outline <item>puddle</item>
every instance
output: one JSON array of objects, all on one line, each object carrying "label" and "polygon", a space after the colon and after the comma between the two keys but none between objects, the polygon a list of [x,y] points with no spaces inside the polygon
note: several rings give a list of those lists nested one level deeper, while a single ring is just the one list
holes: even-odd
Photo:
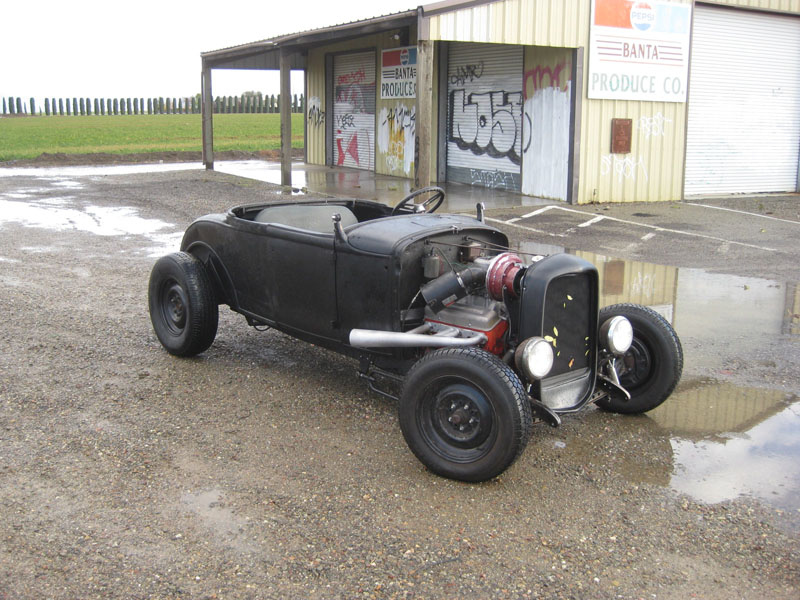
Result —
[{"label": "puddle", "polygon": [[[298,189],[306,188],[310,191],[342,197],[376,200],[394,206],[411,192],[413,180],[383,175],[363,170],[338,167],[334,169],[326,166],[312,165],[294,162],[292,166],[292,187]],[[475,214],[476,203],[483,202],[488,209],[515,206],[532,206],[548,203],[540,199],[500,190],[489,189],[454,183],[447,183],[448,196],[437,212],[464,212]],[[274,184],[281,185],[281,163],[256,160],[215,162],[215,170],[220,172]]]},{"label": "puddle", "polygon": [[[800,511],[800,403],[796,384],[800,333],[800,284],[718,274],[696,269],[685,269],[634,261],[624,261],[589,252],[566,250],[596,265],[600,276],[600,306],[628,302],[650,306],[673,324],[684,345],[686,371],[709,373],[714,380],[684,381],[663,405],[647,414],[648,422],[656,425],[649,433],[655,443],[669,444],[670,464],[648,466],[636,463],[622,475],[636,482],[647,481],[665,486],[705,503],[716,503],[744,496],[754,497],[777,508],[794,512]],[[740,382],[752,376],[763,377],[761,366],[784,375],[774,378],[771,389],[743,387]],[[560,246],[524,243],[515,250],[525,253],[551,254],[566,251]]]},{"label": "puddle", "polygon": [[[31,177],[52,178],[64,182],[76,177],[135,174],[146,173],[202,169],[203,165],[199,163],[156,163],[154,164],[141,164],[106,166],[47,167],[41,168],[34,167],[16,168],[0,168],[0,178],[7,177]],[[66,187],[70,187],[70,184],[61,183]]]},{"label": "puddle", "polygon": [[648,413],[649,417],[669,433],[673,459],[670,487],[701,502],[716,503],[744,496],[754,497],[783,510],[800,511],[800,403],[796,395],[768,389],[738,387],[724,382],[695,382],[682,386],[662,406]]},{"label": "puddle", "polygon": [[[55,178],[51,183],[52,187],[21,189],[0,194],[0,229],[4,224],[12,223],[55,231],[78,231],[91,233],[100,236],[141,236],[148,240],[148,246],[142,250],[149,256],[159,256],[166,250],[175,249],[179,246],[183,231],[175,232],[175,225],[158,219],[150,219],[139,216],[138,211],[131,207],[106,207],[80,204],[74,196],[59,194],[65,190],[80,190],[83,185],[73,180]],[[32,252],[50,252],[51,248],[24,248]]]}]

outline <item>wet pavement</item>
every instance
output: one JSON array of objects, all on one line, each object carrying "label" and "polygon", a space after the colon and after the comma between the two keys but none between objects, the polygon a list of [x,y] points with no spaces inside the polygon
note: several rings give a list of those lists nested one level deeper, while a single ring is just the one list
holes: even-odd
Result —
[{"label": "wet pavement", "polygon": [[[569,251],[597,265],[600,275],[601,305],[632,301],[653,307],[672,323],[684,343],[685,377],[671,399],[645,417],[630,419],[592,411],[557,430],[538,429],[529,452],[546,465],[562,464],[598,481],[597,470],[629,490],[656,490],[711,507],[736,501],[765,507],[786,532],[800,533],[800,278],[797,269],[797,208],[773,197],[743,205],[734,212],[717,202],[643,207],[570,207],[536,202],[523,207],[502,194],[490,196],[490,221],[508,232],[518,253],[529,255]],[[0,280],[7,291],[30,288],[25,262],[41,262],[49,274],[34,291],[36,303],[43,308],[66,300],[52,296],[61,276],[89,284],[101,269],[94,260],[120,252],[136,272],[145,272],[153,257],[177,249],[183,229],[198,211],[219,211],[239,201],[229,201],[234,195],[260,201],[269,193],[222,173],[206,173],[195,165],[27,170],[0,169],[0,234],[6,239],[0,257]],[[252,523],[225,503],[231,488],[211,483],[178,492],[171,510],[182,518],[198,519],[239,553],[258,552],[259,545],[243,534]],[[251,337],[242,345],[223,333],[217,344],[219,356],[197,361],[178,361],[177,370],[195,378],[221,361],[231,368],[278,362],[276,378],[291,372],[291,388],[319,387],[321,374],[292,369],[307,359],[282,342],[259,350]],[[340,180],[347,195],[405,194],[396,180],[375,178],[372,189],[340,172],[306,172],[304,184],[331,192],[331,177]],[[2,390],[5,403],[40,385],[13,371],[19,346],[6,339]],[[150,342],[140,365],[105,388],[127,387],[126,377],[145,382],[168,359]],[[139,181],[146,190],[176,190],[191,185],[197,199],[187,205],[154,197],[151,203],[132,194]],[[359,387],[339,381],[351,365],[317,357],[332,379],[323,378],[323,395],[337,396],[336,385],[345,385],[345,395]],[[328,419],[311,426],[334,432],[352,417],[337,398]],[[507,479],[509,497],[530,492],[511,489],[516,481],[538,477],[532,463],[522,462]],[[452,194],[450,210],[470,210],[478,192]],[[392,493],[405,495],[409,468],[395,471]],[[248,427],[242,423],[225,435],[226,443],[240,445]],[[149,330],[144,304],[135,313],[137,336]],[[368,491],[383,484],[377,471],[358,503],[387,490]],[[385,449],[394,460],[407,458],[394,436]],[[376,404],[374,419],[393,421],[393,407]],[[457,507],[467,486],[445,484]],[[17,472],[6,454],[0,457],[0,475]],[[217,164],[219,171],[247,173],[247,166]],[[113,289],[126,286],[123,272],[104,284]],[[235,395],[248,393],[239,380],[227,390]],[[7,413],[0,421],[8,432],[17,418]],[[414,481],[416,487],[437,485],[433,477]],[[151,392],[156,394],[176,384],[160,381]],[[684,598],[693,585],[670,588]],[[118,349],[121,357],[110,359],[125,365],[127,350]],[[16,244],[7,243],[13,232],[23,232]],[[187,457],[179,470],[196,470]],[[635,597],[633,582],[622,597]],[[266,517],[272,527],[285,517]],[[387,422],[387,430],[396,434],[396,422]],[[613,586],[597,596],[612,597]],[[280,407],[292,400],[274,398]],[[580,508],[570,518],[584,519]],[[94,426],[114,430],[111,422]],[[475,496],[489,488],[473,487]],[[299,421],[313,418],[313,410]]]}]

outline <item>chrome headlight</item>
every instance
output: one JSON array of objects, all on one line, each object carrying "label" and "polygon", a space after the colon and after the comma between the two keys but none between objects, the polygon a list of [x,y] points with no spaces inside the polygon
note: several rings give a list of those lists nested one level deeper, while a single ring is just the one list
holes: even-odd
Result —
[{"label": "chrome headlight", "polygon": [[552,346],[544,339],[540,337],[532,337],[523,341],[518,347],[515,354],[515,362],[518,370],[523,372],[530,379],[540,379],[549,373],[553,365],[554,358]]},{"label": "chrome headlight", "polygon": [[608,351],[618,355],[624,354],[631,346],[633,339],[633,328],[629,320],[623,316],[615,316],[604,322],[600,330],[600,341]]}]

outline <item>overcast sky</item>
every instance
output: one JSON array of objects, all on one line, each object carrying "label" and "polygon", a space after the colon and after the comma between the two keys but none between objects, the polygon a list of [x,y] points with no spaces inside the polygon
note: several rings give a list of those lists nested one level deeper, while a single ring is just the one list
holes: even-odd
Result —
[{"label": "overcast sky", "polygon": [[[96,0],[7,0],[0,12],[0,97],[44,98],[49,97],[188,97],[200,91],[201,53],[291,33],[412,9],[424,2],[410,0],[347,0],[338,4],[327,0],[194,0],[190,2],[163,0],[100,1]],[[215,70],[213,76],[214,95],[235,95],[250,90],[278,94],[278,73]],[[302,76],[293,76],[293,93],[302,93]]]}]

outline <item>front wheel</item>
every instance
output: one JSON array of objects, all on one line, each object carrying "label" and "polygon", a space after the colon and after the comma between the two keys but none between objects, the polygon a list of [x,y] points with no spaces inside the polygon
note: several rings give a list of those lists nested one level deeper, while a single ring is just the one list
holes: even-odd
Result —
[{"label": "front wheel", "polygon": [[617,304],[600,309],[599,320],[600,325],[613,316],[624,316],[630,321],[633,328],[633,340],[631,346],[623,356],[616,359],[615,364],[620,383],[631,395],[631,400],[605,398],[597,402],[599,407],[613,412],[629,414],[638,414],[654,409],[666,400],[672,392],[680,379],[683,366],[683,355],[681,343],[675,331],[666,319],[648,307],[634,304]]},{"label": "front wheel", "polygon": [[160,258],[153,267],[149,283],[149,308],[153,328],[160,342],[169,353],[178,356],[193,356],[206,350],[212,343],[216,335],[218,323],[218,308],[213,287],[203,264],[196,258],[188,253],[176,252]]},{"label": "front wheel", "polygon": [[431,352],[417,362],[408,373],[401,392],[399,411],[400,426],[409,448],[428,469],[444,477],[471,482],[485,481],[498,475],[510,466],[523,451],[529,439],[532,422],[530,402],[518,377],[509,367],[492,354],[476,348],[448,348]]}]

